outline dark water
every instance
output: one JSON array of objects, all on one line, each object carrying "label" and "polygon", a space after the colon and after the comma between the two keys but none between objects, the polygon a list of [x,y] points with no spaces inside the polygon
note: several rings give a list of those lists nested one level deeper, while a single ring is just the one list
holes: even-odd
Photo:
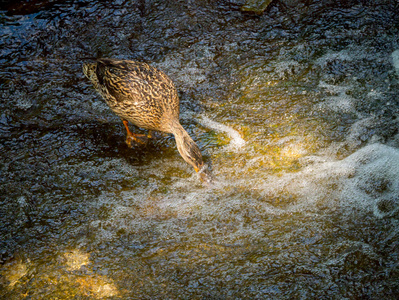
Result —
[{"label": "dark water", "polygon": [[[399,287],[399,179],[399,141],[398,126],[399,104],[399,4],[395,0],[354,1],[274,1],[261,16],[240,12],[244,1],[58,1],[2,2],[0,16],[0,141],[0,299],[397,299]],[[110,57],[145,61],[165,71],[175,82],[181,99],[181,122],[199,145],[217,180],[212,188],[204,187],[178,154],[173,137],[159,135],[146,146],[129,149],[126,145],[123,125],[95,92],[80,70],[84,57]]]}]

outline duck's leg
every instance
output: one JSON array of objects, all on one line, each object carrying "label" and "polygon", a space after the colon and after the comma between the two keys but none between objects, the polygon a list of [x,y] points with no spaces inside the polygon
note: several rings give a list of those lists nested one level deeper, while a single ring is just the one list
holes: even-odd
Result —
[{"label": "duck's leg", "polygon": [[132,141],[142,144],[146,144],[146,141],[141,140],[139,137],[144,138],[142,137],[146,138],[146,135],[140,134],[135,134],[131,132],[128,126],[128,121],[126,120],[122,120],[127,132],[126,144],[131,148],[132,146]]}]

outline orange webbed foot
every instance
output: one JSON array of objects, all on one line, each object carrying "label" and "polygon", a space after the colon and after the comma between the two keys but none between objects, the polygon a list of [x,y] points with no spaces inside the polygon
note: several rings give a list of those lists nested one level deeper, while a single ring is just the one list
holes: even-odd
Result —
[{"label": "orange webbed foot", "polygon": [[128,121],[124,120],[123,119],[123,123],[125,127],[127,132],[126,143],[128,146],[128,147],[132,148],[134,143],[143,145],[147,144],[149,139],[152,138],[152,133],[151,129],[147,135],[141,134],[135,134],[131,132],[128,126]]},{"label": "orange webbed foot", "polygon": [[128,146],[128,147],[132,148],[134,143],[144,145],[148,143],[148,139],[146,135],[137,134],[133,134],[129,135],[129,133],[126,138],[126,143]]}]

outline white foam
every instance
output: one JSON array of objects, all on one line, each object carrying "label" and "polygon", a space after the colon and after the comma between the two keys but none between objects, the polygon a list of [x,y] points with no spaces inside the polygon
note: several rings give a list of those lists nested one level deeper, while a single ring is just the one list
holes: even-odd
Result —
[{"label": "white foam", "polygon": [[354,53],[352,50],[350,55],[349,53],[349,49],[345,49],[338,52],[330,52],[324,55],[317,60],[316,63],[317,64],[321,66],[325,66],[327,63],[327,62],[336,60],[345,61],[352,61],[354,58]]},{"label": "white foam", "polygon": [[399,50],[395,50],[391,55],[393,60],[393,64],[395,68],[398,75],[399,75]]},{"label": "white foam", "polygon": [[326,107],[332,111],[336,112],[340,112],[347,113],[355,112],[354,101],[354,99],[348,95],[344,94],[342,94],[339,96],[328,97],[326,103]]},{"label": "white foam", "polygon": [[296,73],[300,71],[301,66],[297,61],[291,60],[287,60],[289,61],[283,61],[276,64],[275,67],[274,71],[277,75],[278,73],[279,78],[284,78],[288,75],[291,75]]},{"label": "white foam", "polygon": [[[289,210],[295,211],[304,209],[309,210],[310,205],[322,202],[328,202],[330,207],[338,206],[361,209],[371,212],[377,217],[390,217],[399,213],[399,181],[396,177],[399,173],[399,149],[376,143],[364,147],[342,160],[333,160],[325,162],[315,163],[296,173],[288,173],[281,176],[271,176],[261,184],[257,184],[260,188],[261,193],[268,197],[277,197],[288,194],[293,195],[297,199]],[[352,209],[344,210],[349,213]]]},{"label": "white foam", "polygon": [[241,136],[239,132],[230,127],[218,122],[214,121],[210,119],[206,116],[204,115],[200,115],[200,119],[199,120],[200,124],[208,128],[210,128],[214,130],[226,133],[230,138],[231,139],[229,145],[230,150],[238,150],[244,146],[245,145],[245,141]]},{"label": "white foam", "polygon": [[390,216],[399,213],[399,182],[398,178],[399,170],[399,150],[382,144],[372,144],[361,149],[345,159],[343,163],[353,165],[356,169],[356,175],[344,182],[342,193],[342,199],[355,204],[359,204],[364,207],[372,210],[375,216],[380,217]]},{"label": "white foam", "polygon": [[328,109],[335,112],[356,113],[356,110],[354,104],[355,99],[348,95],[347,91],[351,87],[345,86],[330,85],[322,81],[319,83],[319,87],[324,88],[328,93],[335,94],[334,96],[326,97],[324,102],[320,105],[319,105],[321,109]]},{"label": "white foam", "polygon": [[[364,135],[368,136],[368,132],[369,132],[371,127],[372,129],[375,125],[376,120],[375,117],[367,117],[369,118],[364,118],[357,121],[353,124],[352,125],[349,131],[349,135],[347,135],[345,139],[346,143],[349,147],[353,149],[361,145],[363,141],[365,139]],[[373,139],[378,139],[375,135]]]}]

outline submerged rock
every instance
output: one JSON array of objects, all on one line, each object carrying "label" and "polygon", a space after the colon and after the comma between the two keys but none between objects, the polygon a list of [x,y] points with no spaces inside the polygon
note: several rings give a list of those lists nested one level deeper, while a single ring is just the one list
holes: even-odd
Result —
[{"label": "submerged rock", "polygon": [[241,8],[242,11],[247,12],[252,12],[257,14],[261,14],[266,10],[269,5],[273,0],[246,0],[246,3]]}]

